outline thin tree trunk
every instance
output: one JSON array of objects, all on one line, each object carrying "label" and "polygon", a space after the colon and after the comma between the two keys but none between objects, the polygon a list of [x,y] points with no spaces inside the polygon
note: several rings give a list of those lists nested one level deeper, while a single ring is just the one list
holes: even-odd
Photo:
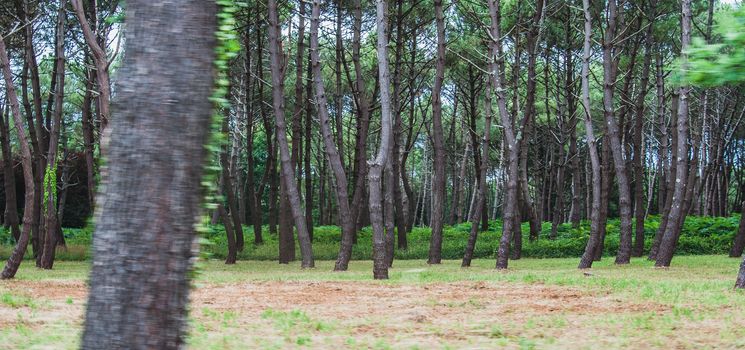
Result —
[{"label": "thin tree trunk", "polygon": [[601,167],[594,131],[591,114],[591,106],[589,94],[589,64],[591,53],[591,38],[592,32],[589,0],[583,0],[584,26],[584,38],[582,62],[582,74],[581,78],[582,102],[584,121],[592,172],[592,191],[591,226],[590,235],[586,247],[579,264],[578,268],[582,269],[591,267],[596,255],[597,248],[600,243],[601,205],[601,189],[602,183]]},{"label": "thin tree trunk", "polygon": [[[323,141],[327,158],[335,179],[335,189],[338,211],[342,232],[342,247],[351,247],[355,228],[355,223],[351,214],[347,190],[348,185],[343,163],[333,138],[328,111],[327,101],[320,62],[319,38],[320,12],[321,0],[314,0],[312,5],[310,49],[313,80],[315,88],[315,98]],[[352,252],[341,248],[335,267],[335,271],[346,271],[351,257],[343,254]]]},{"label": "thin tree trunk", "polygon": [[270,63],[272,79],[273,105],[276,123],[276,136],[280,151],[282,178],[282,182],[287,190],[287,196],[297,232],[302,258],[301,268],[314,268],[314,262],[311,243],[301,206],[299,193],[294,178],[294,168],[292,164],[289,146],[287,141],[284,108],[283,76],[284,78],[280,38],[280,28],[277,10],[277,0],[269,0],[268,5]]},{"label": "thin tree trunk", "polygon": [[41,267],[45,269],[52,269],[54,261],[58,236],[57,205],[56,201],[57,195],[56,173],[58,164],[57,159],[57,151],[59,144],[60,125],[63,113],[63,108],[65,81],[65,65],[64,46],[66,16],[65,13],[66,0],[61,0],[58,15],[56,31],[56,41],[55,48],[57,79],[57,89],[55,93],[54,112],[52,126],[49,132],[49,149],[47,153],[48,168],[46,169],[49,179],[45,178],[44,191],[46,196],[45,201],[45,227],[46,225],[41,262]]},{"label": "thin tree trunk", "polygon": [[99,87],[98,106],[101,125],[99,130],[102,134],[102,144],[105,150],[108,140],[108,136],[110,132],[107,130],[110,114],[109,109],[111,95],[108,70],[109,64],[107,55],[105,51],[105,47],[102,48],[97,40],[96,35],[89,25],[82,5],[81,0],[71,0],[74,10],[76,16],[81,25],[84,38],[91,51],[96,68],[96,76]]},{"label": "thin tree trunk", "polygon": [[13,77],[4,41],[1,37],[0,40],[0,65],[5,81],[7,98],[11,107],[15,125],[18,132],[18,139],[21,151],[21,162],[23,170],[25,187],[23,224],[20,237],[7,262],[0,276],[3,279],[9,279],[14,277],[18,269],[25,254],[30,237],[31,225],[36,214],[34,210],[35,194],[36,192],[33,171],[31,152],[27,136],[25,130],[18,101],[17,93],[13,84]]},{"label": "thin tree trunk", "polygon": [[436,71],[432,96],[432,107],[433,113],[432,118],[433,160],[433,180],[431,224],[432,231],[429,251],[428,264],[441,264],[443,219],[444,213],[446,171],[445,166],[445,154],[442,123],[442,102],[441,97],[445,66],[445,24],[442,6],[442,0],[434,0],[435,13],[437,32],[437,48]]},{"label": "thin tree trunk", "polygon": [[368,176],[369,186],[369,202],[370,218],[373,230],[373,275],[375,279],[388,279],[388,265],[386,259],[385,234],[383,225],[382,194],[382,175],[391,148],[392,138],[390,84],[390,76],[388,62],[387,4],[385,0],[376,0],[377,52],[380,90],[381,116],[381,133],[379,147],[375,159],[369,162],[369,172]]},{"label": "thin tree trunk", "polygon": [[2,149],[3,163],[3,175],[5,195],[5,207],[3,224],[6,228],[10,228],[12,236],[17,243],[20,240],[21,234],[19,223],[15,175],[13,167],[14,162],[10,145],[9,123],[10,113],[8,106],[0,109],[0,144]]},{"label": "thin tree trunk", "polygon": [[745,203],[741,203],[741,215],[739,225],[739,227],[729,254],[729,256],[734,258],[743,256],[743,251],[745,248]]},{"label": "thin tree trunk", "polygon": [[648,25],[645,41],[645,52],[641,82],[641,90],[637,97],[635,108],[636,112],[634,128],[633,145],[634,186],[635,220],[635,236],[632,256],[639,257],[643,256],[644,246],[645,220],[646,212],[644,201],[644,175],[643,160],[644,156],[642,135],[643,131],[643,122],[645,111],[645,100],[648,89],[651,61],[653,34],[653,23],[655,16],[654,0],[653,1],[649,10],[651,21]]},{"label": "thin tree trunk", "polygon": [[[470,267],[472,261],[478,234],[478,220],[481,216],[481,212],[485,209],[486,173],[486,164],[483,165],[478,175],[478,183],[475,194],[476,202],[474,210],[469,218],[471,225],[469,237],[461,267]],[[484,137],[481,144],[481,156],[484,161],[488,162],[489,145],[491,132],[492,110],[492,85],[490,77],[487,77],[488,81],[486,92],[484,111],[485,115],[484,132]],[[497,66],[493,62],[489,66]],[[498,68],[490,67],[492,71]]]},{"label": "thin tree trunk", "polygon": [[609,0],[608,5],[608,25],[605,32],[605,37],[603,42],[604,92],[603,96],[604,116],[608,133],[608,139],[613,157],[619,192],[620,238],[619,248],[615,264],[629,264],[631,255],[632,241],[631,198],[629,184],[626,168],[625,153],[621,141],[621,133],[616,118],[613,98],[617,71],[616,60],[613,54],[617,38],[616,27],[616,22],[618,18],[616,0]]},{"label": "thin tree trunk", "polygon": [[[254,104],[252,100],[254,79],[251,73],[251,56],[249,48],[250,38],[247,32],[245,39],[246,58],[245,75],[246,82],[245,103],[247,109],[246,118],[246,193],[246,197],[244,201],[246,202],[253,226],[254,240],[254,244],[258,245],[263,243],[262,230],[262,216],[261,199],[263,192],[257,193],[255,185],[254,173],[255,169],[254,158]],[[263,104],[263,100],[259,99],[258,104]],[[264,82],[258,81],[257,84],[260,85]],[[257,66],[262,66],[258,62]],[[263,109],[263,107],[258,108]]]},{"label": "thin tree trunk", "polygon": [[[689,87],[683,84],[679,90],[680,96],[679,101],[677,127],[677,153],[676,178],[668,221],[659,249],[655,266],[660,267],[669,267],[677,245],[682,225],[686,215],[685,200],[688,182],[687,178],[688,174],[688,116],[689,112],[688,99]],[[691,18],[690,0],[682,0],[681,43],[681,58],[684,70],[686,68],[687,50],[690,44]]]}]

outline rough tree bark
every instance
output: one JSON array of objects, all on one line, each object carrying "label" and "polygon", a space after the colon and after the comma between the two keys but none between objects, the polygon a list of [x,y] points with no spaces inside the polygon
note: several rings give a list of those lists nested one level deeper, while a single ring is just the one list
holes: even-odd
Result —
[{"label": "rough tree bark", "polygon": [[584,41],[583,48],[581,81],[582,97],[582,104],[584,115],[584,121],[592,172],[592,192],[591,227],[590,236],[578,267],[579,269],[591,268],[600,239],[601,185],[601,167],[591,115],[591,107],[589,93],[589,64],[591,52],[591,38],[592,32],[589,0],[583,0],[584,26]]},{"label": "rough tree bark", "polygon": [[442,100],[441,96],[445,70],[445,24],[442,6],[442,0],[434,0],[435,14],[437,33],[437,47],[436,70],[432,95],[432,137],[434,154],[433,159],[432,207],[431,220],[431,233],[428,264],[441,264],[442,236],[444,213],[446,169],[445,164],[445,154],[442,123]]},{"label": "rough tree bark", "polygon": [[635,226],[634,243],[632,251],[632,256],[639,257],[643,256],[644,244],[645,222],[646,211],[644,203],[644,173],[643,160],[644,156],[642,135],[643,131],[643,120],[645,116],[645,100],[648,90],[653,38],[653,22],[655,17],[654,0],[651,4],[650,15],[651,20],[647,27],[645,41],[645,54],[642,68],[641,85],[640,91],[635,102],[635,115],[633,141],[633,158],[634,180]]},{"label": "rough tree bark", "polygon": [[[253,227],[254,239],[254,244],[263,244],[262,229],[262,211],[260,194],[257,193],[255,186],[254,172],[255,168],[254,159],[254,104],[252,101],[254,80],[251,71],[251,53],[249,49],[250,42],[249,33],[247,32],[244,39],[244,46],[246,50],[245,75],[246,84],[245,103],[247,109],[246,118],[246,180],[246,201],[250,215]],[[263,104],[263,100],[259,100],[258,104]],[[260,80],[257,84],[264,84]]]},{"label": "rough tree bark", "polygon": [[621,143],[621,133],[615,116],[614,95],[617,67],[614,55],[617,37],[616,28],[618,13],[616,0],[609,0],[608,5],[608,22],[603,43],[603,94],[604,116],[608,133],[607,138],[610,144],[618,185],[619,197],[620,237],[619,249],[615,260],[615,264],[629,264],[631,255],[632,243],[631,197],[628,178],[626,170],[625,152]]},{"label": "rough tree bark", "polygon": [[65,81],[65,55],[64,51],[65,29],[66,17],[65,12],[66,0],[60,1],[56,29],[56,39],[55,48],[57,80],[57,88],[55,92],[54,110],[53,119],[49,133],[49,148],[47,154],[47,162],[48,166],[45,172],[50,172],[55,178],[50,181],[45,181],[44,186],[45,201],[44,216],[45,229],[44,230],[42,255],[41,258],[41,268],[46,269],[51,269],[53,265],[57,243],[58,232],[57,231],[58,226],[57,207],[56,199],[57,197],[56,172],[58,164],[57,159],[57,150],[59,145],[60,125],[63,113],[63,108]]},{"label": "rough tree bark", "polygon": [[110,112],[110,101],[111,95],[108,70],[109,64],[107,55],[104,48],[100,46],[97,40],[96,35],[91,29],[85,16],[85,13],[82,5],[81,0],[71,0],[75,14],[79,21],[83,32],[84,38],[91,51],[96,68],[96,76],[99,87],[99,100],[100,130],[103,136],[102,145],[106,146],[107,126],[109,122]]},{"label": "rough tree bark", "polygon": [[[518,200],[519,160],[521,139],[515,134],[513,117],[507,112],[506,100],[500,72],[502,68],[498,63],[491,63],[490,80],[496,93],[498,110],[504,137],[507,148],[507,177],[506,192],[503,213],[503,230],[498,249],[496,267],[498,269],[506,269],[508,265],[509,252],[516,215],[519,215]],[[501,5],[499,0],[489,0],[488,5],[491,19],[490,34],[490,60],[498,59],[502,43],[499,25],[498,12]],[[483,163],[487,159],[481,159]]]},{"label": "rough tree bark", "polygon": [[23,224],[20,236],[0,276],[3,279],[9,279],[14,277],[20,265],[27,248],[29,242],[32,223],[36,214],[34,209],[35,195],[35,183],[33,173],[32,156],[21,113],[16,90],[13,84],[13,78],[11,69],[4,40],[0,37],[0,66],[5,82],[6,95],[10,105],[15,125],[18,132],[18,141],[20,145],[21,157],[21,162],[23,170],[25,190],[24,199],[24,209]]},{"label": "rough tree bark", "polygon": [[731,257],[741,257],[745,248],[745,201],[741,205],[741,216],[737,233],[734,239],[733,245],[731,248],[729,255]]},{"label": "rough tree bark", "polygon": [[487,84],[484,112],[485,113],[484,136],[481,146],[481,152],[482,166],[478,175],[478,184],[475,195],[476,199],[475,209],[469,219],[471,223],[470,233],[461,267],[470,267],[474,251],[478,233],[478,221],[482,214],[482,212],[485,208],[486,176],[488,163],[489,145],[491,132],[492,110],[492,83]]},{"label": "rough tree bark", "polygon": [[286,134],[284,95],[283,87],[284,67],[281,49],[280,34],[280,28],[276,0],[269,0],[268,5],[270,63],[274,112],[276,124],[275,128],[280,154],[282,181],[286,189],[289,204],[296,228],[302,257],[301,268],[314,268],[314,262],[311,243],[300,201],[300,196],[295,182],[294,169],[291,160],[289,147]]},{"label": "rough tree bark", "polygon": [[13,167],[13,159],[10,144],[9,122],[10,112],[7,107],[0,107],[0,144],[2,149],[3,163],[3,175],[5,195],[5,207],[3,223],[5,227],[10,229],[13,237],[16,242],[20,240],[21,233],[17,205],[17,199],[15,175]]},{"label": "rough tree bark", "polygon": [[382,175],[390,151],[392,140],[390,81],[390,72],[388,62],[388,40],[387,5],[385,0],[376,0],[377,53],[380,91],[381,117],[381,123],[380,144],[374,160],[368,162],[369,166],[368,180],[369,184],[369,202],[370,218],[373,230],[373,273],[374,279],[388,279],[388,266],[386,257],[385,234],[383,222],[382,193]]},{"label": "rough tree bark", "polygon": [[[676,176],[671,205],[668,216],[668,222],[657,253],[655,267],[669,267],[676,248],[685,216],[685,197],[687,188],[688,164],[688,116],[689,112],[688,97],[690,88],[686,85],[682,85],[679,90],[679,102],[677,120],[677,149]],[[682,0],[681,6],[682,10],[681,33],[681,58],[684,70],[686,68],[687,50],[690,44],[691,38],[691,0]]]},{"label": "rough tree bark", "polygon": [[[311,64],[313,72],[313,81],[315,88],[315,97],[321,132],[328,162],[335,179],[335,190],[337,201],[338,213],[342,231],[342,246],[351,246],[355,228],[355,222],[351,214],[347,190],[348,186],[346,175],[340,154],[334,142],[328,111],[328,104],[323,81],[323,76],[320,61],[319,38],[320,8],[320,0],[314,0],[312,4],[310,43]],[[351,257],[342,255],[352,252],[341,249],[335,267],[335,271],[346,271],[348,267],[348,262]]]},{"label": "rough tree bark", "polygon": [[190,0],[178,1],[127,1],[126,55],[119,79],[116,108],[119,116],[112,120],[107,169],[104,173],[105,192],[101,194],[96,215],[90,290],[82,342],[82,349],[177,349],[185,346],[186,316],[189,287],[188,273],[192,266],[195,242],[195,228],[203,196],[200,184],[206,157],[205,149],[213,106],[209,99],[214,87],[213,69],[216,23],[216,5],[212,2]]}]

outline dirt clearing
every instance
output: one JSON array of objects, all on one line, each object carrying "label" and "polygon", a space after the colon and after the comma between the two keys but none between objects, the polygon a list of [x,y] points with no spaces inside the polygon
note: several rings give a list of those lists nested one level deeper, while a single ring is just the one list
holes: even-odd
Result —
[{"label": "dirt clearing", "polygon": [[[426,349],[439,348],[468,349],[517,348],[605,348],[642,347],[687,348],[735,348],[723,333],[731,331],[735,337],[744,324],[742,315],[726,320],[692,308],[686,309],[648,302],[632,302],[604,292],[586,292],[576,288],[535,284],[476,282],[401,284],[365,282],[256,281],[224,284],[199,283],[192,293],[190,347],[195,349],[210,348],[256,348],[279,349],[291,348]],[[86,285],[80,281],[7,281],[0,284],[3,302],[0,306],[1,339],[4,344],[20,344],[16,348],[48,348],[75,347],[79,336],[87,291]],[[51,345],[45,339],[61,339]]]}]

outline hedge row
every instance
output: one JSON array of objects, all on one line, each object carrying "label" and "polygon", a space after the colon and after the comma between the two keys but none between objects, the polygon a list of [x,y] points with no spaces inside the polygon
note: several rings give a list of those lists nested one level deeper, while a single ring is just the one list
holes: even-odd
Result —
[{"label": "hedge row", "polygon": [[[725,218],[690,217],[686,220],[676,253],[680,255],[727,254],[739,224],[739,216]],[[549,240],[550,223],[544,223],[539,239],[535,241],[528,241],[528,224],[523,224],[523,258],[554,258],[579,257],[583,253],[589,234],[589,222],[582,222],[579,228],[575,228],[568,224],[559,225],[557,239]],[[313,231],[314,239],[313,248],[315,258],[321,260],[334,260],[338,253],[340,238],[340,229],[335,226],[316,226]],[[269,234],[264,227],[264,244],[254,245],[252,228],[246,227],[244,233],[246,243],[244,251],[239,254],[239,259],[264,260],[273,260],[277,259],[278,243],[276,235]],[[57,256],[63,260],[81,260],[88,259],[91,239],[91,230],[87,228],[81,229],[63,229],[69,247],[67,251],[61,250]],[[470,223],[444,227],[442,258],[447,259],[461,259],[463,254],[470,230]],[[396,249],[396,259],[427,259],[431,232],[429,228],[415,228],[408,235],[408,250]],[[491,221],[488,230],[479,234],[474,254],[476,258],[493,258],[501,236],[501,221]],[[227,250],[226,238],[222,226],[214,226],[205,238],[202,250],[210,257],[220,259],[225,257]],[[358,240],[353,249],[352,259],[357,260],[371,259],[371,228],[364,228],[358,235]],[[604,250],[604,255],[614,255],[618,249],[619,239],[619,221],[615,219],[608,222],[608,230]],[[645,246],[648,251],[659,224],[659,217],[650,217],[645,223]],[[0,230],[0,257],[6,258],[12,247],[13,241],[6,230]]]}]

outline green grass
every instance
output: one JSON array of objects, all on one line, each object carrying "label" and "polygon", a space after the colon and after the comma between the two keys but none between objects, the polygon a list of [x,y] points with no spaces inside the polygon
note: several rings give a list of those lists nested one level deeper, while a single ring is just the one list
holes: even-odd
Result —
[{"label": "green grass", "polygon": [[[615,266],[610,258],[595,264],[589,275],[577,269],[578,258],[524,259],[510,262],[510,270],[495,271],[493,259],[476,259],[470,268],[460,268],[458,260],[447,260],[441,265],[429,266],[422,260],[396,260],[388,281],[371,281],[371,261],[352,261],[348,272],[332,272],[333,261],[319,260],[316,268],[301,270],[298,263],[283,265],[268,261],[240,261],[235,265],[225,265],[221,260],[200,261],[194,285],[197,291],[203,288],[216,293],[207,304],[191,305],[189,342],[192,349],[229,349],[252,348],[264,349],[343,348],[357,349],[492,348],[538,349],[551,348],[705,348],[745,346],[745,316],[739,310],[745,309],[745,294],[732,288],[740,260],[718,255],[676,257],[670,269],[657,269],[646,259],[633,259],[629,266]],[[27,262],[22,265],[16,280],[0,282],[0,343],[9,349],[48,348],[72,349],[77,347],[81,326],[79,316],[70,316],[70,310],[82,310],[86,300],[65,295],[50,299],[35,297],[27,286],[46,286],[53,289],[56,282],[66,285],[88,279],[89,262],[59,261],[51,271],[37,269]],[[224,290],[235,290],[234,297],[243,295],[240,289],[277,283],[281,286],[297,286],[299,292],[306,286],[341,286],[346,289],[358,286],[381,292],[402,286],[422,291],[422,297],[402,313],[430,315],[420,322],[414,317],[392,319],[385,317],[328,316],[323,306],[315,308],[310,304],[261,304],[258,311],[248,311],[220,301]],[[500,304],[520,302],[511,298],[483,298],[478,292],[460,299],[446,291],[428,295],[426,290],[436,285],[464,288],[484,286],[496,288],[555,291],[576,291],[578,297],[591,296],[597,311],[542,312],[547,308],[573,299],[552,299],[551,295],[527,294],[525,301],[541,306],[526,314],[496,313],[492,317],[488,310],[498,310]],[[623,312],[606,312],[604,308],[615,305],[643,305]],[[368,296],[386,305],[397,305],[395,298],[378,296],[374,292]],[[466,318],[467,322],[445,319],[480,311],[479,318]],[[436,346],[416,343],[425,338],[440,339]],[[324,294],[307,296],[323,305]],[[575,338],[580,331],[587,336]]]},{"label": "green grass", "polygon": [[[725,254],[729,251],[739,223],[739,216],[723,218],[699,217],[688,217],[684,226],[677,249],[676,255],[702,255]],[[528,224],[523,224],[523,258],[558,258],[579,257],[583,253],[589,234],[589,222],[583,222],[580,227],[574,228],[569,224],[559,225],[557,239],[551,241],[547,238],[551,229],[550,223],[544,223],[538,241],[528,241]],[[245,249],[237,255],[240,260],[276,260],[278,255],[278,242],[276,234],[270,234],[265,226],[263,234],[264,244],[258,245],[253,244],[253,233],[251,227],[244,227]],[[83,229],[64,229],[68,247],[58,251],[57,258],[61,260],[73,261],[88,260],[90,256],[89,249],[92,233],[90,228]],[[340,229],[336,226],[316,226],[314,230],[313,252],[317,260],[333,260],[337,257],[340,241]],[[442,255],[444,259],[458,259],[462,258],[470,230],[470,222],[446,227],[444,231]],[[415,228],[408,235],[409,248],[405,250],[396,249],[396,259],[427,259],[431,232],[429,228]],[[488,230],[479,234],[474,254],[475,258],[493,258],[501,235],[501,221],[491,221]],[[224,259],[227,253],[226,235],[222,226],[212,226],[210,232],[204,237],[207,244],[203,245],[202,250],[207,256],[217,259]],[[368,226],[359,232],[357,244],[353,247],[352,258],[356,260],[371,260],[371,230]],[[611,257],[618,250],[619,239],[618,235],[619,223],[616,218],[608,222],[607,228],[608,232],[604,248],[604,254]],[[645,223],[645,250],[648,251],[659,224],[659,218],[651,215]],[[13,241],[6,230],[0,230],[0,259],[5,259],[11,253]],[[31,259],[30,250],[25,257]],[[296,248],[297,255],[300,249]]]}]

